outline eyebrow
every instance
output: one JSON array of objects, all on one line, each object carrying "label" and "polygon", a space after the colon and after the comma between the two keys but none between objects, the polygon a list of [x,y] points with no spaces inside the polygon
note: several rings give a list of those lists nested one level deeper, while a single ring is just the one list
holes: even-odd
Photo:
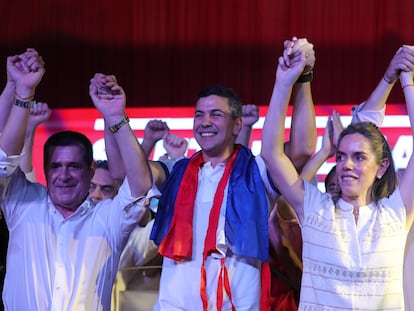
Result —
[{"label": "eyebrow", "polygon": [[[351,156],[358,155],[368,155],[368,153],[363,151],[355,151],[351,153]],[[348,154],[342,151],[338,151],[337,150],[336,155],[345,155]]]},{"label": "eyebrow", "polygon": [[114,186],[110,185],[103,185],[101,186],[100,187],[100,188],[106,190],[110,190],[112,191],[116,188]]},{"label": "eyebrow", "polygon": [[90,184],[95,185],[93,186],[98,186],[102,189],[103,188],[109,188],[113,189],[116,188],[112,185],[108,184],[101,184],[91,181],[90,180]]},{"label": "eyebrow", "polygon": [[207,111],[199,110],[200,109],[195,110],[195,113],[199,112],[202,113],[208,112],[209,113],[215,112],[230,113],[218,108],[214,108],[216,109],[212,109]]}]

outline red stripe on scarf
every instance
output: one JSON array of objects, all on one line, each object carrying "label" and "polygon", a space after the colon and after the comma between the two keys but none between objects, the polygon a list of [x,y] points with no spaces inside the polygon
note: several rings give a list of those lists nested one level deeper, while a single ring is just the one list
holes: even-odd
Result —
[{"label": "red stripe on scarf", "polygon": [[[240,148],[241,147],[237,145],[235,150],[227,163],[222,177],[221,178],[217,187],[209,217],[209,223],[204,244],[203,261],[201,275],[202,278],[200,292],[203,303],[204,310],[208,310],[208,303],[205,285],[207,285],[205,268],[204,263],[208,255],[213,252],[218,252],[216,248],[216,236],[220,212],[224,197],[224,192],[229,179],[231,170],[235,159]],[[217,310],[221,311],[223,296],[223,291],[222,272],[227,278],[227,270],[224,263],[224,259],[222,259],[220,274],[217,291],[218,295],[217,306]],[[225,288],[227,294],[231,300],[231,292],[229,282],[227,282]],[[232,309],[234,309],[232,301]]]},{"label": "red stripe on scarf", "polygon": [[174,212],[169,230],[159,247],[159,253],[166,257],[170,258],[177,261],[191,260],[192,256],[193,232],[193,224],[194,204],[197,192],[199,169],[204,162],[201,152],[198,152],[190,161],[183,175],[174,206]]},{"label": "red stripe on scarf", "polygon": [[[177,261],[191,260],[192,256],[193,232],[193,224],[194,206],[198,185],[199,168],[205,162],[200,151],[190,161],[183,175],[177,195],[176,201],[174,205],[174,212],[169,230],[159,247],[159,254]],[[236,146],[235,150],[228,162],[215,194],[212,208],[210,212],[209,222],[203,254],[203,261],[201,269],[201,276],[200,293],[204,310],[208,309],[207,287],[206,270],[205,272],[204,262],[207,256],[213,252],[217,252],[216,247],[216,235],[221,206],[223,202],[224,192],[228,182],[233,164],[240,146]],[[221,267],[218,287],[217,292],[217,304],[218,310],[221,310],[223,299],[223,284],[232,306],[232,310],[235,310],[233,303],[228,275],[223,258]],[[261,306],[264,310],[268,310],[269,284],[269,278],[268,267],[265,265],[262,271],[262,297]]]}]

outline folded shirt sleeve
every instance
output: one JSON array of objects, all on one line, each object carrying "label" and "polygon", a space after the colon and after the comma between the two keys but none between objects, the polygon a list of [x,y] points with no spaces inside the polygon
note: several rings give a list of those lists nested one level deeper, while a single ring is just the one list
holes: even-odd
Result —
[{"label": "folded shirt sleeve", "polygon": [[15,155],[7,156],[5,152],[1,149],[0,150],[0,178],[3,178],[8,177],[14,173],[19,166],[21,155]]},{"label": "folded shirt sleeve", "polygon": [[381,126],[384,120],[385,111],[386,107],[385,106],[380,110],[362,110],[365,104],[365,102],[364,102],[360,104],[360,105],[352,107],[351,112],[352,116],[352,120],[351,123],[369,122],[373,123],[379,127],[380,126]]}]

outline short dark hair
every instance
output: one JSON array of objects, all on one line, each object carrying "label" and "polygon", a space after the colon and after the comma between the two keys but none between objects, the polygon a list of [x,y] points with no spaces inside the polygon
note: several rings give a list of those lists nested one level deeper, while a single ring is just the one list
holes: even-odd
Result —
[{"label": "short dark hair", "polygon": [[91,166],[93,159],[93,153],[92,144],[90,140],[83,134],[78,132],[72,131],[62,131],[54,134],[50,136],[44,145],[44,171],[46,174],[48,167],[54,148],[60,146],[77,146],[81,148],[83,154],[82,155],[83,159],[88,166]]},{"label": "short dark hair", "polygon": [[101,169],[105,169],[109,171],[109,167],[108,160],[96,160],[96,169],[101,168]]},{"label": "short dark hair", "polygon": [[328,187],[330,179],[333,178],[336,173],[336,165],[334,165],[330,170],[326,176],[324,182],[325,187],[325,191],[328,191]]},{"label": "short dark hair", "polygon": [[389,165],[384,175],[380,178],[376,178],[372,186],[371,199],[376,202],[385,197],[389,197],[395,190],[397,185],[397,179],[390,146],[385,138],[376,125],[370,122],[359,122],[361,123],[350,124],[340,135],[337,146],[339,146],[344,137],[351,134],[359,134],[368,139],[377,163],[377,164],[381,164],[382,160],[389,159]]},{"label": "short dark hair", "polygon": [[240,118],[242,117],[242,103],[239,97],[235,91],[233,89],[218,85],[214,85],[205,88],[201,90],[198,94],[197,99],[203,98],[212,95],[216,95],[218,96],[227,98],[229,100],[229,104],[233,119]]}]

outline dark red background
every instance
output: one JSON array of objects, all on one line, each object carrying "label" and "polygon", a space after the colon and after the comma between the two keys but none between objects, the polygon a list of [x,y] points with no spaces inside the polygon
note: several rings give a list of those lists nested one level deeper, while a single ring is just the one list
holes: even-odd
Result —
[{"label": "dark red background", "polygon": [[[43,55],[47,65],[47,73],[38,89],[37,98],[47,102],[54,107],[91,107],[88,92],[89,80],[95,72],[114,73],[126,90],[130,106],[192,106],[198,89],[209,84],[222,84],[235,88],[245,102],[266,105],[270,97],[277,58],[281,53],[283,40],[294,35],[307,38],[316,45],[317,61],[313,86],[315,102],[320,105],[356,103],[367,97],[382,75],[393,54],[403,43],[414,44],[414,1],[408,0],[165,0],[1,0],[0,6],[0,65],[5,64],[6,56],[19,53],[26,47],[34,47]],[[395,103],[404,101],[399,87],[394,89],[390,101]],[[4,84],[6,74],[0,73],[0,83]]]}]

